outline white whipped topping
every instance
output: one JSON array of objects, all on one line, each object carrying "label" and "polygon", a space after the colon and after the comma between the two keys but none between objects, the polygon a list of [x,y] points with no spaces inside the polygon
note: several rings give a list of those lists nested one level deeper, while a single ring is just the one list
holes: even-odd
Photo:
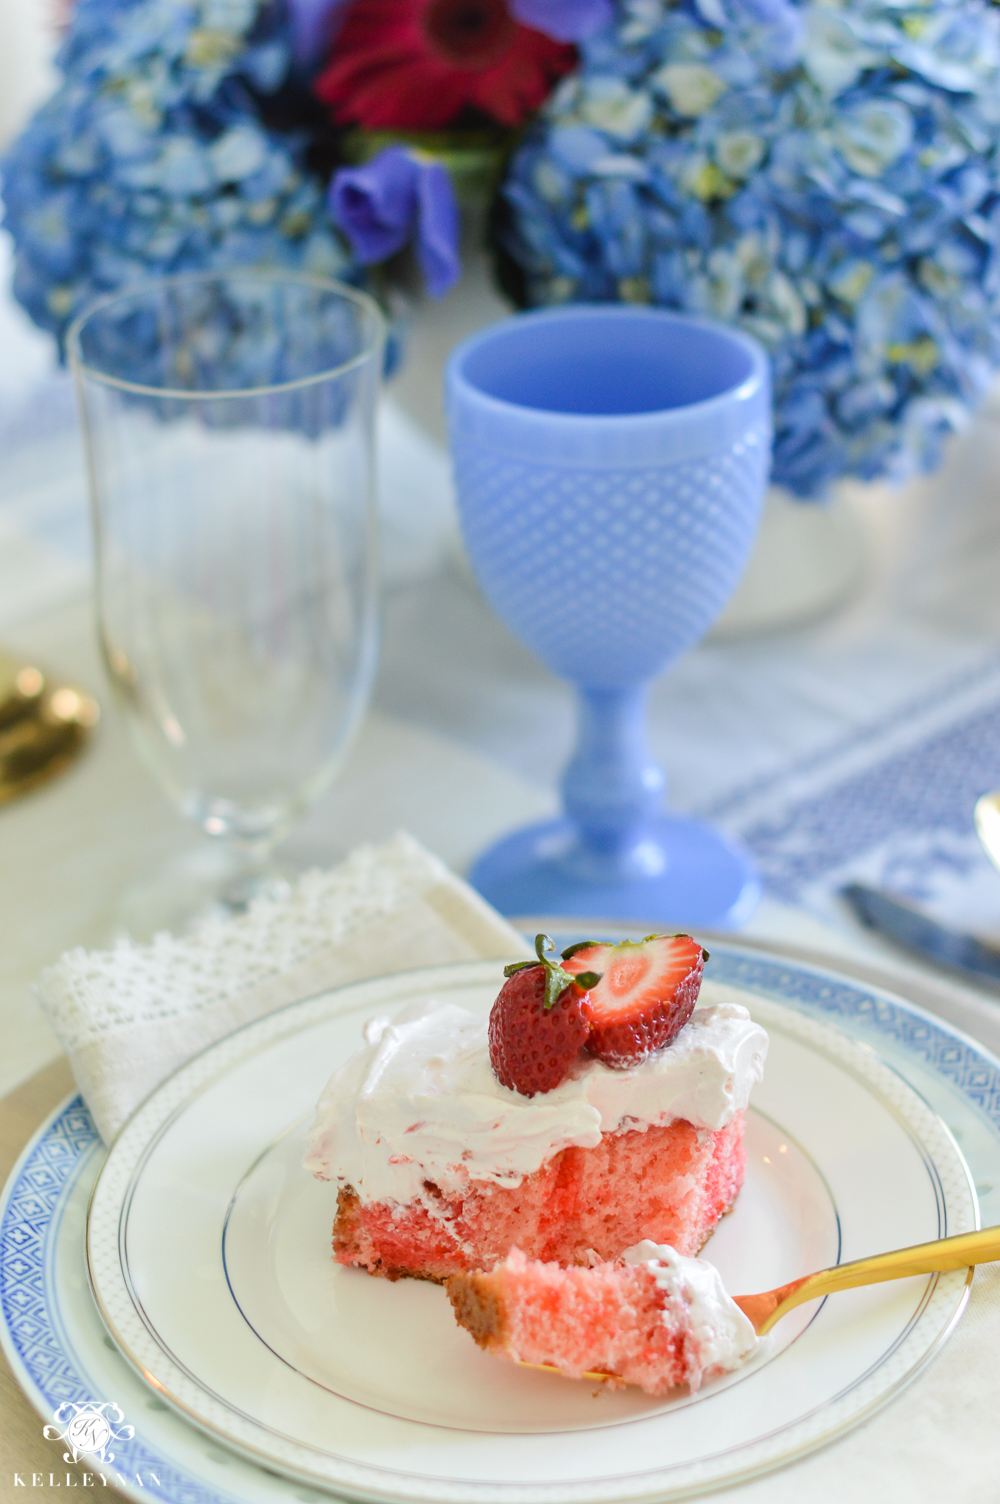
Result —
[{"label": "white whipped topping", "polygon": [[471,1178],[513,1187],[567,1146],[596,1147],[603,1133],[661,1125],[682,1117],[700,1129],[719,1130],[746,1106],[752,1086],[761,1079],[768,1038],[728,988],[705,982],[698,1007],[673,1044],[634,1067],[617,1071],[588,1056],[556,1089],[529,1098],[499,1084],[488,1058],[487,1016],[431,1000],[411,1005],[393,1019],[372,1019],[364,1028],[365,1043],[329,1081],[320,1098],[304,1163],[314,1174],[352,1186],[363,1202],[420,1200],[426,1180],[447,1192],[463,1190]]},{"label": "white whipped topping", "polygon": [[735,1369],[755,1351],[758,1339],[751,1321],[726,1292],[719,1272],[706,1261],[681,1256],[669,1245],[656,1243],[647,1239],[625,1251],[621,1257],[629,1265],[647,1264],[666,1297],[664,1319],[673,1327],[679,1326],[690,1334],[689,1350],[690,1368],[688,1381],[692,1390],[697,1389],[707,1374]]}]

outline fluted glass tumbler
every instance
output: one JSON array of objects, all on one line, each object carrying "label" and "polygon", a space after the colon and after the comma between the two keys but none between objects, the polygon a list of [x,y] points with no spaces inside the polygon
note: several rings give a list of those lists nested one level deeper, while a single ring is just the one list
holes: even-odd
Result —
[{"label": "fluted glass tumbler", "polygon": [[[91,306],[72,327],[68,342],[83,423],[94,527],[99,635],[108,673],[141,755],[182,812],[226,853],[223,862],[206,864],[225,896],[251,892],[275,843],[332,779],[368,699],[376,661],[377,522],[373,483],[373,421],[382,360],[383,321],[368,297],[325,278],[247,270],[173,277],[128,288]],[[181,890],[149,899],[156,912],[132,929],[178,924],[207,897],[192,870],[176,876]]]},{"label": "fluted glass tumbler", "polygon": [[645,705],[649,682],[708,630],[738,583],[754,539],[770,465],[771,403],[768,359],[754,340],[724,326],[659,310],[615,305],[571,305],[513,318],[482,331],[456,348],[446,373],[446,406],[461,521],[470,563],[489,602],[522,643],[579,691],[579,737],[562,782],[564,817],[517,831],[481,856],[470,877],[482,894],[507,914],[624,918],[660,925],[733,925],[756,903],[760,886],[748,857],[707,824],[663,811],[664,776],[645,748]]}]

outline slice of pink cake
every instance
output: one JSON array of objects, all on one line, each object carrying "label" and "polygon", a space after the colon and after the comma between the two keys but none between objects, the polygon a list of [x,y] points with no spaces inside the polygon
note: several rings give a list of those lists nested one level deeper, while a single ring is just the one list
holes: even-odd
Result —
[{"label": "slice of pink cake", "polygon": [[737,1367],[753,1353],[757,1340],[752,1324],[726,1293],[716,1269],[701,1260],[679,1257],[675,1250],[646,1240],[626,1251],[620,1260],[576,1268],[529,1260],[516,1248],[491,1271],[453,1275],[446,1284],[457,1319],[483,1349],[522,1363],[551,1366],[573,1379],[600,1373],[615,1382],[634,1384],[653,1395],[663,1395],[683,1384],[696,1391],[707,1377]]},{"label": "slice of pink cake", "polygon": [[647,1236],[689,1255],[698,1251],[735,1198],[745,1174],[742,1111],[723,1128],[707,1132],[682,1119],[641,1130],[609,1132],[592,1148],[573,1146],[562,1149],[513,1188],[487,1181],[470,1180],[461,1191],[448,1191],[425,1178],[420,1199],[409,1205],[394,1201],[363,1202],[351,1186],[340,1189],[332,1243],[337,1259],[395,1279],[406,1274],[439,1281],[461,1270],[489,1269],[517,1245],[529,1258],[575,1265],[592,1254],[611,1260],[625,1247]]},{"label": "slice of pink cake", "polygon": [[[768,1038],[730,989],[707,983],[695,1007],[695,993],[685,995],[679,1030],[662,1048],[645,1038],[631,1063],[622,1055],[621,1028],[607,1047],[611,1063],[593,1053],[592,1023],[580,1014],[598,998],[593,981],[575,998],[576,984],[564,971],[557,975],[558,1003],[551,1006],[529,972],[513,975],[488,1017],[428,997],[393,1019],[374,1019],[365,1027],[365,1044],[329,1082],[317,1109],[305,1166],[338,1187],[333,1243],[336,1259],[391,1279],[408,1276],[441,1281],[458,1272],[490,1269],[516,1246],[529,1259],[568,1265],[615,1258],[623,1249],[648,1236],[689,1256],[700,1248],[739,1191],[745,1170],[744,1113],[751,1089],[762,1073]],[[508,1020],[507,1060],[520,1040],[522,1061],[534,1072],[531,1028],[545,1041],[537,1067],[548,1079],[523,1091],[503,1082],[493,1060],[498,1007],[505,992],[523,1012],[529,1032],[521,1039],[521,1013]],[[630,947],[601,947],[606,989],[619,966],[626,980],[620,993],[628,1003],[649,950],[649,941]],[[550,1073],[548,1051],[561,1048],[559,1007],[568,999],[578,1009],[562,1063]]]}]

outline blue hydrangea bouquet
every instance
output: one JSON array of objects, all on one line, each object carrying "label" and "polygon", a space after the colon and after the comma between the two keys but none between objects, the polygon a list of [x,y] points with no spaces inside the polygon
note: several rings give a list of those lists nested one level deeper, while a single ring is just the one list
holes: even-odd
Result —
[{"label": "blue hydrangea bouquet", "polygon": [[363,282],[415,259],[431,295],[443,295],[461,271],[453,168],[471,143],[487,141],[499,174],[492,233],[504,286],[524,305],[580,300],[627,300],[703,312],[754,333],[772,354],[776,397],[774,479],[802,497],[820,496],[838,476],[902,479],[935,466],[943,437],[966,421],[1000,364],[1000,12],[983,0],[364,0],[74,0],[59,59],[64,81],[2,162],[6,223],[16,242],[15,293],[34,319],[59,337],[84,302],[139,276],[240,264],[286,265]]}]

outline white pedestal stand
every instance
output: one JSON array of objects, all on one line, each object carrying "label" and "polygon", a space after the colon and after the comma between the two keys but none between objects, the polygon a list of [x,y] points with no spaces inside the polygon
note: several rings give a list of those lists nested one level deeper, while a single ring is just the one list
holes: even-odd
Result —
[{"label": "white pedestal stand", "polygon": [[758,537],[748,567],[736,591],[710,635],[718,641],[796,627],[833,612],[852,597],[864,579],[867,544],[866,531],[846,489],[837,490],[830,500],[819,504],[800,501],[780,487],[771,487],[767,493]]}]

